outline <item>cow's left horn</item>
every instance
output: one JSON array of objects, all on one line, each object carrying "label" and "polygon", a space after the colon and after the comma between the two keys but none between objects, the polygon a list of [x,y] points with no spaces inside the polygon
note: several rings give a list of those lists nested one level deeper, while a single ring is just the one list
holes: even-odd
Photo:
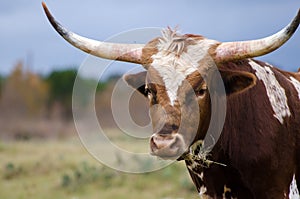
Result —
[{"label": "cow's left horn", "polygon": [[65,28],[58,22],[54,18],[51,14],[47,7],[43,1],[42,5],[49,21],[54,28],[64,39],[77,48],[81,49],[81,50],[96,56],[99,57],[112,60],[117,60],[122,61],[142,64],[142,48],[146,45],[142,44],[124,44],[104,42],[97,41],[80,36],[70,31]]},{"label": "cow's left horn", "polygon": [[220,44],[216,49],[215,53],[215,57],[216,61],[221,62],[233,60],[237,60],[246,58],[250,58],[264,55],[271,52],[275,50],[285,43],[286,41],[290,39],[298,27],[300,22],[300,8],[297,15],[290,24],[277,33],[271,36],[261,39],[248,41],[232,42],[225,42]]}]

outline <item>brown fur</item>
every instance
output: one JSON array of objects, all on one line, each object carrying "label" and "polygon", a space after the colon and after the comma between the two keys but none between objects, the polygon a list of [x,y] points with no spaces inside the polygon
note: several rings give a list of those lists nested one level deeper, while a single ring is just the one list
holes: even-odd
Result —
[{"label": "brown fur", "polygon": [[[178,90],[178,100],[171,107],[163,81],[158,72],[151,67],[152,60],[151,56],[159,51],[155,48],[160,39],[153,39],[143,50],[144,67],[149,71],[145,83],[152,93],[150,101],[150,112],[153,125],[154,133],[168,134],[181,133],[186,141],[191,145],[197,141],[204,139],[210,123],[212,99],[227,97],[227,111],[224,125],[220,136],[209,155],[209,160],[221,164],[212,164],[208,167],[197,166],[192,168],[194,161],[186,160],[187,167],[198,191],[205,185],[207,197],[218,198],[229,198],[233,197],[242,198],[284,198],[288,195],[290,183],[295,172],[298,186],[300,188],[300,101],[296,90],[288,79],[292,76],[300,81],[300,74],[287,72],[275,68],[271,68],[281,86],[285,89],[291,116],[285,118],[282,125],[273,115],[273,110],[267,95],[265,87],[262,81],[256,79],[255,72],[251,67],[247,59],[238,61],[224,62],[217,62],[218,72],[213,66],[214,49],[220,44],[212,45],[208,55],[199,62],[199,70],[187,76],[185,81]],[[219,72],[224,83],[226,96],[222,96],[217,90],[203,91],[201,100],[187,98],[192,93],[196,94],[208,84],[214,89],[215,75]],[[194,41],[186,38],[205,39],[201,36],[191,35],[184,35],[185,46],[184,51],[188,45],[193,45]],[[195,113],[196,107],[188,107],[188,100],[198,100],[200,120]],[[254,61],[259,65],[268,66],[264,62]],[[220,122],[218,118],[214,122]]]},{"label": "brown fur", "polygon": [[[284,124],[279,123],[273,115],[273,111],[262,81],[253,81],[253,84],[246,86],[248,90],[242,89],[234,94],[227,93],[227,112],[224,127],[220,138],[212,150],[209,158],[213,161],[227,165],[226,167],[216,164],[212,164],[209,168],[197,167],[193,169],[188,169],[193,180],[198,190],[204,185],[207,189],[206,193],[208,197],[220,198],[225,194],[227,198],[233,197],[244,198],[284,198],[284,194],[288,195],[289,187],[293,174],[296,173],[296,179],[299,187],[300,178],[299,174],[300,170],[300,131],[299,127],[300,115],[300,104],[297,92],[293,86],[287,79],[292,76],[299,80],[299,75],[295,73],[285,72],[275,68],[271,68],[280,84],[285,88],[289,106],[291,111],[291,117],[285,118]],[[166,125],[160,130],[164,132],[175,132],[180,125],[181,117],[187,114],[190,121],[195,119],[191,113],[180,112],[179,106],[171,107],[167,99],[165,87],[159,83],[163,82],[156,71],[149,68],[147,79],[147,83],[155,94],[156,102],[149,102],[153,104],[159,104],[163,109],[154,108],[151,112],[151,116],[155,132],[159,131],[154,127],[158,127],[162,124]],[[219,64],[220,71],[234,72],[238,72],[247,76],[252,77],[255,71],[250,67],[247,60]],[[210,119],[210,108],[200,109],[200,122],[198,126],[196,138],[194,134],[187,134],[185,139],[190,139],[195,138],[193,142],[203,139],[207,130]],[[206,84],[200,73],[196,72],[187,77],[187,80],[195,92]],[[211,106],[210,94],[205,100],[199,101],[199,107]],[[195,125],[194,124],[186,127],[185,133],[192,132]],[[179,92],[183,95],[187,95],[187,87],[183,86]],[[167,122],[163,120],[161,116],[166,113],[167,117]],[[192,161],[186,160],[187,166],[192,165]],[[255,61],[263,67],[266,63]],[[198,176],[203,172],[203,180]],[[226,186],[226,194],[224,192]]]},{"label": "brown fur", "polygon": [[158,38],[156,38],[151,41],[143,48],[142,55],[143,64],[145,68],[148,68],[148,65],[152,63],[153,61],[151,57],[153,55],[157,53],[158,52],[158,48],[157,50],[156,46],[159,41],[158,42]]},{"label": "brown fur", "polygon": [[[299,123],[300,119],[300,103],[296,90],[287,79],[291,73],[281,71],[276,68],[272,68],[277,79],[284,88],[288,99],[288,104],[292,113],[291,117],[286,118],[283,125],[279,123],[273,115],[273,111],[267,96],[263,83],[260,81],[252,88],[247,91],[231,97],[227,101],[227,112],[225,124],[220,138],[210,154],[213,161],[219,162],[227,165],[226,167],[214,165],[209,168],[197,168],[196,173],[204,172],[204,177],[203,182],[193,171],[189,171],[199,192],[203,184],[207,189],[207,194],[211,197],[222,198],[224,184],[231,189],[231,193],[227,193],[229,199],[230,197],[247,198],[285,198],[285,194],[287,195],[292,176],[296,171],[299,173],[300,157],[299,149],[300,135]],[[219,68],[224,68],[254,73],[247,60],[221,64]],[[296,176],[299,188],[299,174]],[[261,62],[256,62],[264,67],[265,64]],[[300,78],[295,74],[291,74],[295,77]]]}]

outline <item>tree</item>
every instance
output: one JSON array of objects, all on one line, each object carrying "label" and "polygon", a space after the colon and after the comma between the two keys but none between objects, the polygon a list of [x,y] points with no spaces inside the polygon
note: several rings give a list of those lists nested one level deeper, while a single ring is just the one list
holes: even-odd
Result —
[{"label": "tree", "polygon": [[88,96],[88,90],[95,85],[97,85],[96,91],[99,92],[104,90],[106,86],[106,83],[99,83],[95,80],[91,79],[86,79],[76,75],[78,74],[75,69],[68,69],[66,70],[58,71],[54,71],[47,77],[46,81],[48,82],[50,89],[50,93],[49,102],[50,106],[59,106],[63,115],[66,119],[70,119],[72,116],[72,97],[75,80],[77,77],[77,81],[79,81],[81,92],[80,91],[81,96],[79,96],[81,101],[80,106],[86,106]]},{"label": "tree", "polygon": [[77,75],[76,70],[72,69],[67,69],[69,70],[59,71],[54,71],[48,76],[46,80],[49,85],[50,88],[49,105],[52,106],[58,103],[61,109],[62,113],[64,117],[69,118],[72,116],[72,96],[73,86]]},{"label": "tree", "polygon": [[48,87],[44,81],[36,74],[32,73],[28,71],[23,72],[23,62],[19,61],[16,65],[14,70],[10,76],[6,80],[3,84],[1,103],[0,102],[2,113],[8,116],[19,117],[24,117],[24,116],[28,117],[41,116],[41,115],[45,109],[46,104],[46,100],[48,97]]}]

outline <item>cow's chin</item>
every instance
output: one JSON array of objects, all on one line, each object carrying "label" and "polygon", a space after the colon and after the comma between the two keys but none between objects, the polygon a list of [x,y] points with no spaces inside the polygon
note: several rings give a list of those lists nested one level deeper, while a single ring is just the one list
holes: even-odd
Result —
[{"label": "cow's chin", "polygon": [[150,154],[154,156],[156,156],[162,159],[167,160],[176,160],[180,157],[181,157],[184,152],[184,150],[182,149],[176,148],[178,149],[174,149],[164,148],[166,149],[155,150],[151,150]]},{"label": "cow's chin", "polygon": [[179,158],[186,150],[186,145],[184,140],[182,136],[178,134],[172,135],[167,135],[169,136],[163,135],[155,134],[151,137],[150,142],[150,154],[157,157],[168,160],[175,160]]}]

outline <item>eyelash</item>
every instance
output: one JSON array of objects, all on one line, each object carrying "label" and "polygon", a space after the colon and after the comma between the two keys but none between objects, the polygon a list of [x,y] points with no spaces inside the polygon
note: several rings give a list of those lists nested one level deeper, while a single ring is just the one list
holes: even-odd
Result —
[{"label": "eyelash", "polygon": [[149,88],[146,88],[145,93],[150,101],[151,99],[153,103],[156,103],[156,97],[154,92],[153,94],[153,90],[152,92]]},{"label": "eyelash", "polygon": [[153,95],[150,89],[146,89],[145,92],[145,94],[149,97],[150,95],[154,96]]}]

